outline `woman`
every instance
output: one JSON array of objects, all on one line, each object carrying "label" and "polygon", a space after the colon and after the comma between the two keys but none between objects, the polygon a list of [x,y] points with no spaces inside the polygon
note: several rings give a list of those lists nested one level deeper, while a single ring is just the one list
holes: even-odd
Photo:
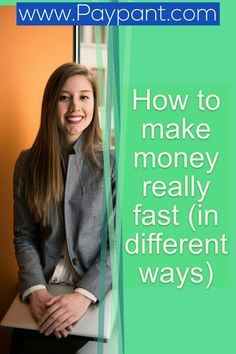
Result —
[{"label": "woman", "polygon": [[[42,107],[40,128],[34,143],[30,149],[21,153],[16,163],[14,174],[14,241],[17,260],[19,267],[20,294],[23,300],[29,300],[31,311],[38,324],[40,333],[26,331],[15,331],[12,341],[12,353],[32,353],[32,346],[29,350],[29,341],[34,345],[33,353],[74,353],[85,341],[78,342],[78,338],[71,336],[66,338],[72,329],[73,324],[81,318],[91,304],[99,300],[105,295],[99,291],[100,280],[103,276],[100,272],[100,257],[101,241],[108,214],[103,212],[103,178],[104,172],[103,151],[98,113],[98,96],[94,77],[88,69],[78,64],[69,63],[61,66],[55,70],[49,79],[44,92]],[[75,288],[73,293],[53,297],[47,289],[47,283],[62,283],[73,284]],[[110,156],[111,191],[114,208],[115,198],[114,158],[111,149]],[[112,286],[109,254],[106,258],[105,292]],[[35,345],[36,339],[40,344]]]}]

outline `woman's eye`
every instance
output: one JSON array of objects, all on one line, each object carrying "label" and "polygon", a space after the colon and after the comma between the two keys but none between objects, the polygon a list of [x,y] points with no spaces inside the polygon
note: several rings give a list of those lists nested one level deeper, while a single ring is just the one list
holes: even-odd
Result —
[{"label": "woman's eye", "polygon": [[84,100],[88,100],[89,98],[89,96],[83,95],[79,97],[81,98],[79,99]]},{"label": "woman's eye", "polygon": [[59,101],[70,101],[70,97],[66,95],[62,95],[59,97]]}]

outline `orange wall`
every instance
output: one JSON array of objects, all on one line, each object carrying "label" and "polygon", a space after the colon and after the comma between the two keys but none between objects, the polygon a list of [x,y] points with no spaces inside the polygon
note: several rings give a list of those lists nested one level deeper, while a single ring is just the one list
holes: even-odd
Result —
[{"label": "orange wall", "polygon": [[[15,161],[20,151],[31,145],[38,129],[42,95],[45,84],[51,72],[61,64],[72,60],[72,27],[16,27],[15,22],[15,7],[0,7],[0,44],[1,50],[0,63],[0,76],[1,80],[0,87],[0,288],[0,319],[2,318],[15,294],[17,287],[17,267],[14,255],[12,225],[12,174]],[[7,354],[10,335],[8,331],[0,329],[0,352]]]}]

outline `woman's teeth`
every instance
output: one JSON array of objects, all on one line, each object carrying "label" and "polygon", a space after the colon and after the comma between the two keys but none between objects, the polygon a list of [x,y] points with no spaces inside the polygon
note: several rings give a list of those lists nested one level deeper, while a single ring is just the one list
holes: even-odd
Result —
[{"label": "woman's teeth", "polygon": [[65,118],[69,121],[76,122],[82,120],[82,117],[67,117]]}]

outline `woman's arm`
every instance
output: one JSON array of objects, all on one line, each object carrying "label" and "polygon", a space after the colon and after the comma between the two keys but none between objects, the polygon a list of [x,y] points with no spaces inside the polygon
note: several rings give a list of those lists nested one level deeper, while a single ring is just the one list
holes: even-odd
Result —
[{"label": "woman's arm", "polygon": [[[91,293],[100,301],[111,287],[112,283],[111,256],[112,257],[111,253],[112,251],[111,247],[110,242],[109,232],[111,232],[111,238],[115,236],[115,225],[116,203],[116,185],[115,168],[114,149],[111,153],[110,189],[108,200],[108,205],[102,206],[102,208],[107,208],[106,211],[107,219],[105,225],[103,225],[102,238],[106,238],[101,242],[101,250],[97,256],[92,264],[79,281],[76,285],[76,287],[84,288]],[[114,242],[112,246],[114,248],[115,239]]]},{"label": "woman's arm", "polygon": [[[48,308],[47,302],[54,298],[48,291],[46,287],[47,284],[42,269],[40,254],[40,233],[39,226],[35,221],[29,209],[24,197],[24,166],[27,154],[27,152],[22,152],[18,158],[15,165],[13,180],[14,213],[14,241],[16,257],[19,269],[19,289],[21,297],[27,296],[29,298],[31,311],[33,316],[38,324]],[[54,331],[54,334],[59,338],[67,336],[72,329],[69,327],[63,329],[60,331]]]},{"label": "woman's arm", "polygon": [[36,285],[42,285],[46,286],[46,283],[42,269],[39,251],[40,241],[39,225],[35,221],[29,209],[24,197],[24,169],[27,152],[22,152],[16,162],[15,167],[13,181],[14,212],[14,241],[16,257],[19,268],[19,289],[21,297],[26,290]]}]

